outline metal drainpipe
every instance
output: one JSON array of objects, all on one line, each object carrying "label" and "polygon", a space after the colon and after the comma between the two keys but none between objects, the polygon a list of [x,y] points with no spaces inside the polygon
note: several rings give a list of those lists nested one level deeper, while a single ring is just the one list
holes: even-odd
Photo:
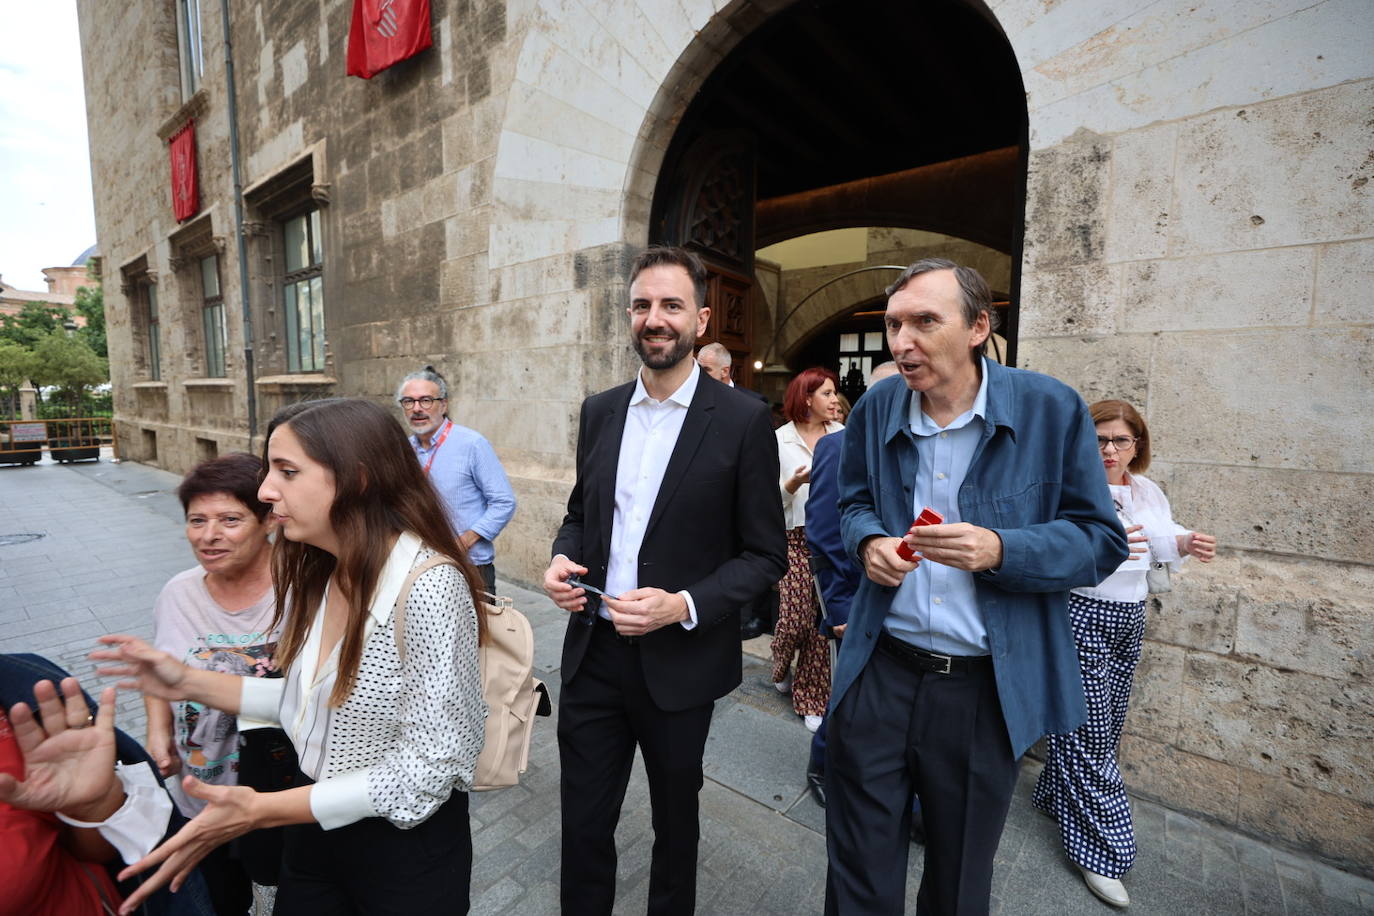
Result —
[{"label": "metal drainpipe", "polygon": [[257,434],[257,403],[255,383],[254,338],[249,290],[249,277],[246,240],[244,233],[244,214],[237,119],[236,88],[229,10],[229,0],[221,0],[224,54],[226,69],[228,112],[235,223],[244,342],[244,360],[247,382],[247,398],[249,437],[249,451],[253,451],[253,440]]}]

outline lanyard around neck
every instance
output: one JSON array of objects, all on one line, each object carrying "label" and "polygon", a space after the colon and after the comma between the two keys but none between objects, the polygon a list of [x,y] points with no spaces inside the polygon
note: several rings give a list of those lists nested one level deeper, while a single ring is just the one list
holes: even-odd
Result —
[{"label": "lanyard around neck", "polygon": [[430,470],[438,451],[445,441],[453,426],[452,422],[446,419],[444,430],[434,443],[430,451],[430,456],[423,469],[425,474],[429,474]]}]

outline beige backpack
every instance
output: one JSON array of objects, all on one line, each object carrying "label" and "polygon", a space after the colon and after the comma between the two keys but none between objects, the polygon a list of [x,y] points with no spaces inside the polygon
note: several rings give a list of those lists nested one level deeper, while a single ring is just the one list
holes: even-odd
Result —
[{"label": "beige backpack", "polygon": [[[515,786],[527,768],[529,749],[535,716],[550,716],[551,706],[544,683],[533,677],[533,634],[527,618],[513,607],[511,599],[503,597],[494,597],[494,604],[483,603],[481,607],[486,615],[486,639],[479,647],[482,692],[489,708],[485,724],[485,741],[478,759],[472,788],[475,792]],[[393,610],[398,655],[404,661],[405,653],[402,636],[404,607],[416,579],[426,571],[440,565],[456,565],[449,557],[435,555],[411,570],[398,595]]]}]

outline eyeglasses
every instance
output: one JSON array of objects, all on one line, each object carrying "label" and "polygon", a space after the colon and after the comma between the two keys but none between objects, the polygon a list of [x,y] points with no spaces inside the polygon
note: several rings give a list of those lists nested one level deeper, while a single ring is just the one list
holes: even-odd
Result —
[{"label": "eyeglasses", "polygon": [[398,399],[399,405],[405,410],[409,410],[417,405],[426,410],[432,408],[437,401],[446,400],[441,397],[435,397],[425,396],[419,398],[403,397]]},{"label": "eyeglasses", "polygon": [[1109,438],[1098,436],[1097,441],[1100,451],[1105,451],[1108,445],[1112,445],[1118,453],[1133,448],[1139,437],[1123,436]]}]

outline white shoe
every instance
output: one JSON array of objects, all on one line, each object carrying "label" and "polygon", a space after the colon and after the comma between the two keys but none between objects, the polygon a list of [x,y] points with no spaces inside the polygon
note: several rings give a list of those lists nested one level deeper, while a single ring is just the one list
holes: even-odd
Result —
[{"label": "white shoe", "polygon": [[808,715],[803,717],[804,724],[810,733],[816,733],[823,721],[822,716]]},{"label": "white shoe", "polygon": [[783,681],[773,683],[773,685],[778,692],[784,694],[790,694],[792,690],[793,680],[793,676],[790,672]]},{"label": "white shoe", "polygon": [[1118,879],[1111,878],[1097,874],[1079,865],[1088,889],[1101,900],[1115,907],[1124,908],[1129,906],[1130,898],[1122,882]]}]

